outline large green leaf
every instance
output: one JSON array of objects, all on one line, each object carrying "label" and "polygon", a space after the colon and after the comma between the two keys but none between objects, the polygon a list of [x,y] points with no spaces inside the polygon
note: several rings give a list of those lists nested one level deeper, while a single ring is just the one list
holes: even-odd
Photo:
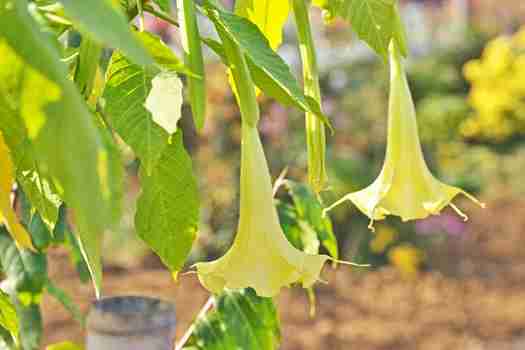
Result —
[{"label": "large green leaf", "polygon": [[240,349],[261,350],[273,350],[278,349],[280,340],[280,328],[277,310],[271,298],[258,297],[252,289],[245,289],[240,291],[226,291],[216,298],[216,309],[196,321],[194,332],[187,345],[186,350],[236,350]]},{"label": "large green leaf", "polygon": [[12,339],[15,343],[19,343],[19,322],[15,307],[12,303],[7,294],[0,290],[0,327],[7,331],[10,335]]},{"label": "large green leaf", "polygon": [[[282,58],[272,50],[267,39],[257,26],[245,18],[233,14],[217,7],[208,0],[205,2],[206,14],[214,23],[218,31],[224,32],[235,44],[239,46],[247,58],[247,62],[255,84],[265,93],[286,105],[293,105],[307,112],[311,112],[323,120],[329,126],[328,118],[322,113],[319,103],[309,96],[305,96],[297,81]],[[217,45],[211,45],[212,49],[217,49]],[[224,59],[224,54],[216,51]]]},{"label": "large green leaf", "polygon": [[137,64],[149,64],[153,62],[145,49],[134,37],[131,31],[126,18],[117,7],[112,4],[111,0],[91,0],[87,1],[71,0],[60,0],[64,7],[65,12],[82,31],[88,33],[96,40],[111,47],[120,49]]},{"label": "large green leaf", "polygon": [[324,8],[333,16],[339,16],[349,21],[360,39],[364,41],[386,61],[388,58],[388,46],[393,39],[405,57],[408,51],[406,40],[406,34],[400,17],[397,2],[399,0],[316,0],[315,3]]},{"label": "large green leaf", "polygon": [[140,159],[147,172],[151,173],[155,165],[168,143],[169,134],[161,127],[155,123],[150,112],[145,108],[144,104],[152,87],[152,80],[161,70],[154,66],[143,66],[135,65],[119,52],[115,52],[112,56],[106,79],[107,80],[103,95],[105,103],[105,112],[112,127],[133,150]]},{"label": "large green leaf", "polygon": [[149,176],[142,168],[140,174],[142,193],[138,200],[135,221],[138,234],[160,257],[164,263],[173,271],[180,270],[190,252],[197,231],[199,216],[199,204],[197,183],[193,174],[191,159],[184,149],[182,131],[178,130],[172,137],[171,142],[161,155],[160,159]]},{"label": "large green leaf", "polygon": [[28,140],[32,143],[39,162],[41,173],[52,179],[62,197],[75,212],[75,222],[81,239],[84,256],[89,262],[90,270],[98,293],[100,288],[101,276],[99,236],[113,219],[115,202],[112,194],[114,190],[107,187],[122,181],[108,181],[108,170],[115,167],[108,163],[113,159],[105,145],[90,113],[72,82],[68,79],[65,67],[60,63],[58,55],[49,43],[48,38],[40,32],[36,24],[27,12],[27,1],[9,1],[10,6],[0,6],[0,56],[5,64],[0,71],[0,87],[6,105],[1,108],[9,113],[0,115],[2,130],[13,128],[25,128]]}]

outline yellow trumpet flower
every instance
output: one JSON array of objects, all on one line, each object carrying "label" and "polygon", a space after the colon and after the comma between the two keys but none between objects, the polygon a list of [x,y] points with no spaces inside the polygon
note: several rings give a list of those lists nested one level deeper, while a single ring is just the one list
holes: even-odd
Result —
[{"label": "yellow trumpet flower", "polygon": [[281,228],[273,200],[271,178],[258,132],[256,127],[243,122],[242,131],[240,209],[240,218],[237,234],[232,246],[224,256],[212,262],[200,263],[195,265],[201,282],[207,289],[214,293],[218,293],[225,288],[236,289],[250,287],[254,289],[259,296],[270,297],[278,294],[281,288],[296,282],[302,283],[303,287],[307,288],[311,286],[318,280],[322,267],[329,257],[325,255],[317,255],[307,254],[293,247],[286,238]]},{"label": "yellow trumpet flower", "polygon": [[430,215],[436,215],[445,207],[449,205],[461,216],[466,220],[467,216],[460,211],[451,201],[457,194],[463,194],[483,207],[482,203],[462,189],[445,184],[436,179],[429,170],[425,162],[418,135],[415,109],[400,55],[393,41],[389,47],[390,81],[389,115],[386,156],[382,170],[378,178],[370,185],[362,190],[348,194],[326,209],[325,212],[348,200],[352,202],[365,214],[371,219],[369,228],[373,229],[373,220],[383,220],[387,215],[397,215],[404,221],[424,218]]}]

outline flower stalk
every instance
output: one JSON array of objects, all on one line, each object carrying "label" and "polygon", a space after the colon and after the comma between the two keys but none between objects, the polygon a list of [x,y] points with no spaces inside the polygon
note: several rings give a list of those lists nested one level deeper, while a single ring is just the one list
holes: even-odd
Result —
[{"label": "flower stalk", "polygon": [[[308,8],[308,2],[301,0],[293,0],[293,9],[296,25],[303,70],[304,89],[305,95],[312,96],[321,106],[321,95],[319,83],[319,78],[315,46],[311,30]],[[317,193],[325,189],[327,180],[325,161],[326,144],[325,127],[322,121],[314,113],[305,112],[308,161],[308,180],[312,189]]]}]

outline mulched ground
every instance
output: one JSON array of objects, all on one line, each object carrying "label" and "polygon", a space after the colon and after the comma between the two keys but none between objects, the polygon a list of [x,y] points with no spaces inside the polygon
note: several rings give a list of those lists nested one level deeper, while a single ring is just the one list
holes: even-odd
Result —
[{"label": "mulched ground", "polygon": [[[446,259],[430,272],[423,272],[416,280],[403,280],[396,270],[388,267],[372,272],[360,274],[341,266],[337,271],[327,268],[323,276],[329,283],[318,287],[318,311],[315,318],[310,318],[307,299],[302,290],[287,290],[278,298],[283,329],[281,350],[416,350],[525,350],[525,240],[525,201],[498,200],[488,204],[489,208],[483,211],[475,209],[471,210],[470,232],[457,249],[449,251]],[[176,285],[166,271],[157,269],[111,267],[105,272],[105,290],[109,295],[136,294],[155,296],[174,301],[177,306],[180,335],[184,331],[207,298],[207,294],[200,286],[195,276],[183,276]],[[82,341],[82,331],[57,302],[46,296],[43,301],[46,344],[64,340]],[[51,260],[51,274],[60,286],[69,291],[82,310],[86,310],[93,294],[90,286],[78,283],[75,274],[68,266],[64,253],[56,251]]]}]

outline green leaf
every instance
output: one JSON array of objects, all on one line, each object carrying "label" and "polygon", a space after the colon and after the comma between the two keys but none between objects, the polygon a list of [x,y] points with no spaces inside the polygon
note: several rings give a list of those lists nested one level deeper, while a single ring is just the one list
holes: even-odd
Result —
[{"label": "green leaf", "polygon": [[159,6],[159,8],[165,12],[169,13],[171,10],[171,0],[153,0],[153,2]]},{"label": "green leaf", "polygon": [[196,320],[194,331],[185,349],[204,350],[235,350],[239,349],[262,350],[274,350],[279,348],[280,336],[280,328],[277,310],[271,298],[258,297],[252,289],[245,289],[238,291],[226,291],[217,297],[215,310]]},{"label": "green leaf", "polygon": [[173,71],[197,77],[188,67],[183,64],[185,63],[175,55],[171,48],[166,45],[159,36],[148,32],[140,32],[136,31],[135,36],[141,41],[145,48],[158,66],[163,69],[170,71]]},{"label": "green leaf", "polygon": [[117,6],[112,5],[111,0],[92,0],[88,1],[68,0],[60,0],[64,7],[66,15],[71,18],[81,31],[87,32],[96,40],[113,48],[120,49],[137,64],[149,64],[154,63],[144,48],[134,37],[131,31],[126,18],[120,11]]},{"label": "green leaf", "polygon": [[288,18],[290,10],[290,6],[289,1],[275,0],[238,0],[235,4],[235,13],[240,16],[246,18],[256,25],[265,36],[267,38],[271,48],[275,50],[279,47],[282,41],[282,34],[283,28]]},{"label": "green leaf", "polygon": [[[285,183],[288,190],[293,200],[299,220],[299,226],[306,231],[310,229],[314,231],[322,245],[326,248],[328,252],[334,259],[338,259],[338,249],[337,240],[333,231],[331,221],[329,217],[323,216],[323,207],[315,195],[308,186],[288,180]],[[306,232],[307,236],[310,233]]]},{"label": "green leaf", "polygon": [[46,286],[46,291],[63,305],[64,307],[80,325],[84,328],[85,324],[85,318],[78,307],[66,292],[54,284],[52,281],[48,280]]},{"label": "green leaf", "polygon": [[137,203],[137,209],[135,223],[138,235],[155,251],[170,270],[177,271],[181,269],[190,251],[196,235],[199,217],[199,200],[196,180],[193,174],[191,159],[184,149],[182,131],[180,130],[172,136],[171,142],[161,155],[160,159],[149,176],[142,168],[140,174],[142,193]]},{"label": "green leaf", "polygon": [[168,143],[169,134],[161,127],[155,123],[150,112],[145,108],[144,104],[152,88],[152,80],[160,71],[157,67],[135,65],[119,52],[115,52],[112,57],[106,78],[106,84],[103,95],[105,103],[104,110],[112,127],[133,150],[140,159],[147,172],[151,173],[162,153]]},{"label": "green leaf", "polygon": [[188,87],[191,106],[195,125],[199,131],[204,125],[206,114],[206,106],[207,100],[204,61],[202,52],[202,48],[197,19],[194,0],[177,0],[178,10],[178,15],[181,31],[182,45],[184,52],[184,60],[186,64],[195,74],[200,75],[197,78],[193,77],[188,77]]},{"label": "green leaf", "polygon": [[[1,108],[9,113],[0,115],[2,128],[25,128],[27,135],[37,154],[41,172],[52,179],[62,197],[75,212],[75,221],[81,238],[84,256],[88,261],[97,292],[100,290],[101,276],[99,236],[112,220],[115,203],[111,194],[113,190],[108,185],[117,183],[121,186],[122,181],[106,181],[108,176],[107,170],[114,166],[107,163],[112,159],[94,122],[94,117],[88,110],[76,88],[68,78],[66,70],[59,60],[59,56],[51,46],[46,36],[38,30],[37,26],[27,12],[27,1],[20,0],[0,9],[0,20],[3,24],[0,28],[0,56],[8,69],[0,69],[0,88],[7,104]],[[16,121],[12,124],[6,124],[5,120]]]},{"label": "green leaf", "polygon": [[19,341],[19,331],[18,327],[19,322],[15,307],[10,300],[8,295],[1,291],[0,292],[0,326],[8,332],[16,345]]},{"label": "green leaf", "polygon": [[337,0],[337,7],[335,13],[350,22],[354,31],[356,32],[360,39],[364,41],[386,61],[388,58],[388,46],[393,39],[399,48],[403,56],[406,56],[408,52],[406,41],[406,34],[398,10],[397,0]]},{"label": "green leaf", "polygon": [[[256,85],[266,94],[276,99],[283,104],[296,106],[304,111],[313,113],[330,126],[329,120],[322,112],[319,104],[313,97],[305,96],[297,81],[286,64],[281,57],[272,50],[267,39],[255,24],[244,18],[222,10],[212,4],[207,0],[205,3],[207,16],[213,21],[218,31],[223,31],[235,44],[239,46],[246,57],[249,68],[253,79]],[[221,52],[217,52],[222,58],[226,58]],[[212,49],[218,47],[213,44]]]}]

